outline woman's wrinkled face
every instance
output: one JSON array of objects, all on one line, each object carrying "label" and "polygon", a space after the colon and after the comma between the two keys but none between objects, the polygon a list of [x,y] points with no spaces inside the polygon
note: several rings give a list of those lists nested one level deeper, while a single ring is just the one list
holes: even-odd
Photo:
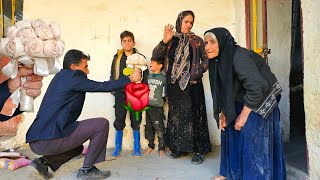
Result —
[{"label": "woman's wrinkled face", "polygon": [[205,45],[205,51],[209,59],[212,59],[218,56],[219,54],[219,46],[218,42],[216,38],[211,36],[212,35],[206,35],[204,39]]},{"label": "woman's wrinkled face", "polygon": [[194,20],[192,15],[189,15],[185,16],[182,20],[181,29],[181,33],[185,33],[186,34],[190,32],[193,26],[193,22]]}]

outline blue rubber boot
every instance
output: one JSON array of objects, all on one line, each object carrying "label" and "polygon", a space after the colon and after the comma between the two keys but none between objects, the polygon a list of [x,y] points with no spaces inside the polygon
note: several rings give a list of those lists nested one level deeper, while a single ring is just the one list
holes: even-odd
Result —
[{"label": "blue rubber boot", "polygon": [[112,154],[113,157],[115,157],[119,156],[122,149],[122,142],[123,134],[123,130],[117,130],[116,132],[115,147],[114,152]]},{"label": "blue rubber boot", "polygon": [[133,131],[134,141],[134,156],[141,156],[140,147],[140,134],[139,130],[135,130]]}]

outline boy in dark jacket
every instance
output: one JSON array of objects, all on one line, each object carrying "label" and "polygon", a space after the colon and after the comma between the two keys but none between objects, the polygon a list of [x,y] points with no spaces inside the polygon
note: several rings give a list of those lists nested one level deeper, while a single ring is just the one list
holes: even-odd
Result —
[{"label": "boy in dark jacket", "polygon": [[[113,59],[111,70],[110,80],[116,80],[125,76],[123,73],[123,69],[126,68],[126,63],[127,57],[135,53],[140,53],[134,48],[135,44],[135,41],[133,33],[129,31],[123,31],[120,35],[122,49],[117,51]],[[115,112],[115,116],[116,118],[114,122],[114,126],[116,130],[115,150],[112,154],[113,158],[119,156],[122,149],[122,144],[123,130],[125,127],[125,122],[127,111],[122,105],[125,105],[126,99],[124,88],[113,92],[113,94],[115,97],[115,106],[114,104]],[[130,112],[131,127],[133,128],[134,144],[134,156],[141,156],[140,147],[140,135],[141,113],[138,121],[136,121],[134,113]],[[146,81],[148,74],[146,70],[143,74],[143,79],[142,81],[146,83]]]}]

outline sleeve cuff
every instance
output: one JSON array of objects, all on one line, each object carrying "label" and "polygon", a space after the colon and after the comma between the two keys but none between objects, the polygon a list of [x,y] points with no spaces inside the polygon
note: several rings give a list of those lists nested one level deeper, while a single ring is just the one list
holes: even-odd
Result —
[{"label": "sleeve cuff", "polygon": [[131,83],[131,81],[129,77],[125,77],[121,79],[123,79],[123,84],[126,85],[130,83]]},{"label": "sleeve cuff", "polygon": [[168,46],[168,44],[164,43],[162,39],[160,42],[161,47],[162,46]]}]

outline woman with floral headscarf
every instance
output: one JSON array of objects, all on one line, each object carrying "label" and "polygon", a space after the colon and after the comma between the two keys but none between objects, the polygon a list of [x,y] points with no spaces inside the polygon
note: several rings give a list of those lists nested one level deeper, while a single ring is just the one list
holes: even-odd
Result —
[{"label": "woman with floral headscarf", "polygon": [[205,55],[203,39],[191,32],[195,17],[193,12],[189,10],[188,11],[184,11],[179,14],[176,23],[176,32],[173,31],[173,25],[167,25],[165,26],[163,38],[153,51],[153,58],[166,58],[165,65],[165,70],[168,84],[167,86],[168,106],[169,104],[168,120],[166,132],[166,146],[169,147],[172,152],[170,156],[172,158],[178,158],[184,155],[188,152],[195,152],[191,162],[195,164],[201,164],[203,161],[203,155],[211,150],[206,112],[203,85],[201,79],[204,73],[208,68],[208,60]]},{"label": "woman with floral headscarf", "polygon": [[250,50],[248,50],[237,45],[229,31],[224,28],[215,28],[206,31],[204,36],[206,53],[209,59],[209,76],[213,101],[214,117],[218,120],[221,130],[221,150],[220,175],[212,179],[216,180],[229,179],[235,180],[242,179],[275,179],[279,180],[286,179],[286,170],[281,139],[280,120],[280,115],[278,105],[280,98],[280,94],[282,90],[278,81],[262,57]]}]

